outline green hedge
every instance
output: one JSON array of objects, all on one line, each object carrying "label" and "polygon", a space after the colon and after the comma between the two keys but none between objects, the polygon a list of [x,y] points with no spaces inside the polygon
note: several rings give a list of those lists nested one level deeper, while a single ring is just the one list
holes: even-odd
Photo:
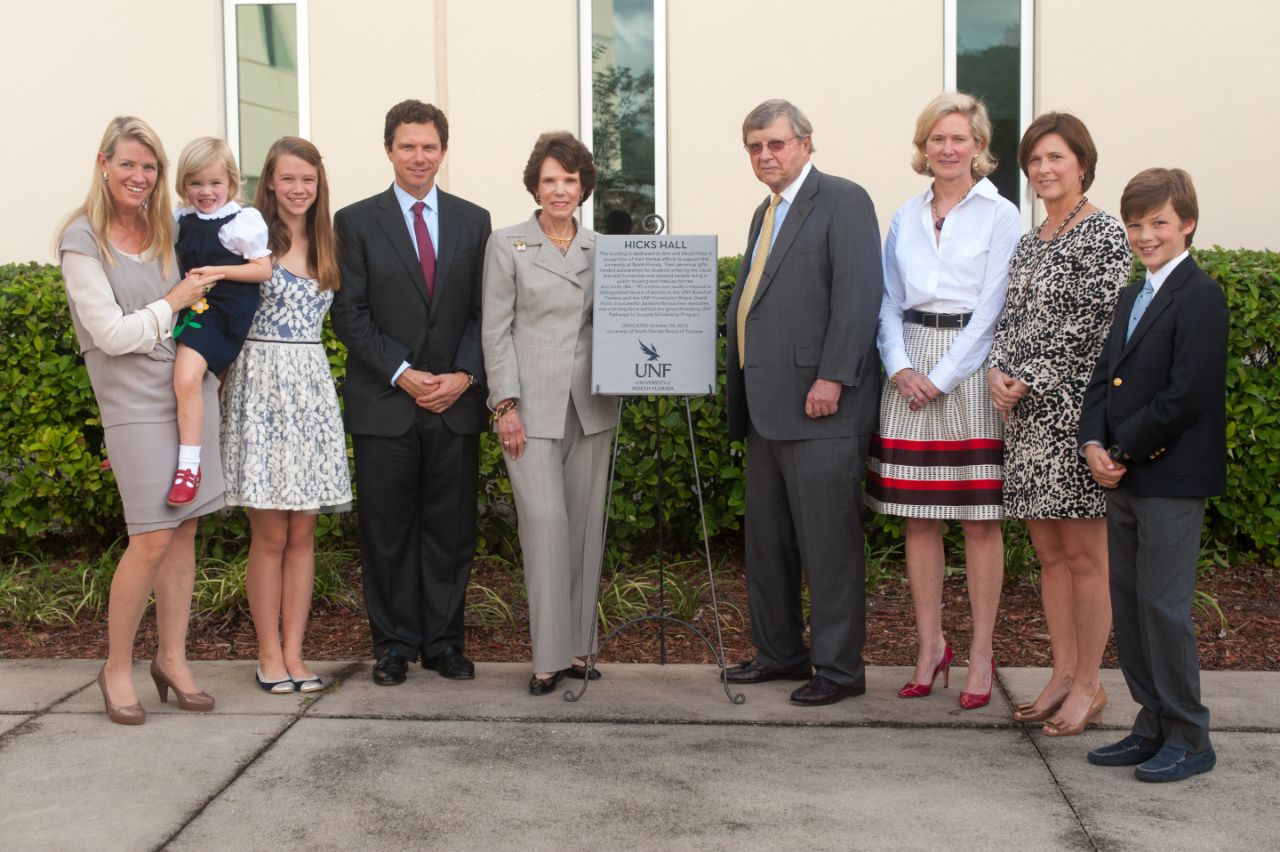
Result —
[{"label": "green hedge", "polygon": [[[5,487],[0,506],[0,552],[80,545],[88,541],[110,542],[123,533],[119,499],[110,474],[101,471],[101,431],[96,406],[76,346],[58,268],[33,263],[0,267],[0,481]],[[1225,287],[1231,309],[1230,364],[1228,378],[1228,495],[1209,504],[1210,537],[1233,550],[1274,556],[1280,552],[1280,372],[1276,360],[1280,337],[1280,253],[1215,249],[1195,251],[1199,263]],[[663,512],[669,529],[667,545],[674,550],[691,551],[700,539],[693,469],[683,403],[671,397],[629,398],[624,409],[619,459],[610,506],[610,544],[623,550],[654,545],[659,471],[657,422],[661,422]],[[708,533],[713,537],[739,529],[744,507],[743,445],[728,440],[723,398],[725,340],[718,341],[718,394],[691,400]],[[517,550],[510,490],[497,441],[487,434],[481,444],[481,551],[511,557]],[[206,534],[233,550],[248,538],[243,513],[229,512],[203,525]],[[901,524],[875,516],[868,521],[870,549],[890,549],[901,536]],[[355,542],[351,515],[321,517],[320,536],[349,544]],[[722,317],[741,258],[719,260],[719,309]],[[337,382],[344,377],[345,351],[327,326],[323,338]]]}]

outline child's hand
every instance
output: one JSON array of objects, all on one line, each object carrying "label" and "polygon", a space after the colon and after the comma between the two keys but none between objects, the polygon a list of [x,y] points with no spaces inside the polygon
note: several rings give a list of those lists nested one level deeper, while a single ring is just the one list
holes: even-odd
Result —
[{"label": "child's hand", "polygon": [[199,270],[192,270],[163,297],[170,305],[174,312],[193,305],[204,298],[210,290],[223,276],[219,274],[202,275]]}]

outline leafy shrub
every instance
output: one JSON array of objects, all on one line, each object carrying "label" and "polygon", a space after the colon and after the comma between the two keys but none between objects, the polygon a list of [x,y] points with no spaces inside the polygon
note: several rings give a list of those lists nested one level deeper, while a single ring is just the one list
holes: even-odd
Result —
[{"label": "leafy shrub", "polygon": [[4,484],[0,505],[0,542],[8,543],[70,536],[93,535],[113,539],[121,512],[118,494],[110,474],[101,471],[101,424],[89,380],[81,361],[59,270],[53,266],[32,263],[0,266],[0,483]]},{"label": "leafy shrub", "polygon": [[[98,468],[102,459],[100,422],[86,373],[79,358],[58,268],[33,263],[0,267],[0,484],[0,553],[95,539],[106,545],[122,532],[121,511],[114,481]],[[1224,287],[1232,313],[1228,378],[1228,493],[1208,505],[1209,538],[1221,546],[1274,556],[1280,551],[1280,372],[1277,362],[1280,336],[1280,254],[1216,248],[1194,251],[1199,264]],[[659,479],[668,552],[690,552],[701,542],[692,451],[683,400],[673,397],[629,397],[624,408],[617,469],[609,504],[610,546],[623,551],[654,546]],[[744,508],[744,446],[729,440],[723,394],[725,346],[723,331],[717,345],[717,394],[690,399],[707,532],[714,537],[740,529]],[[482,436],[480,466],[480,552],[517,559],[514,509],[499,445],[491,432]],[[248,525],[241,512],[228,512],[201,525],[211,557],[232,558],[248,538]],[[901,520],[867,513],[867,548],[870,553],[892,553],[902,538]],[[355,546],[353,515],[320,517],[318,535],[332,547]],[[718,316],[722,318],[742,258],[720,258]],[[338,384],[345,377],[345,350],[327,325],[322,339]],[[1016,534],[1009,570],[1025,570],[1030,550]],[[948,542],[959,543],[959,526],[954,524]],[[657,459],[660,428],[662,457]]]},{"label": "leafy shrub", "polygon": [[1230,312],[1227,384],[1227,484],[1225,494],[1208,502],[1207,515],[1209,540],[1236,545],[1259,554],[1280,555],[1280,350],[1280,253],[1265,251],[1227,250],[1216,246],[1211,249],[1193,249],[1193,255],[1202,268],[1224,287]]}]

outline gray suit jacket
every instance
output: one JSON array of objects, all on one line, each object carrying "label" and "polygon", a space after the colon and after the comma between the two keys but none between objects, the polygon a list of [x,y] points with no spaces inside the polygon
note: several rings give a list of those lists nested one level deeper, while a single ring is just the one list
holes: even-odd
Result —
[{"label": "gray suit jacket", "polygon": [[582,226],[563,256],[541,229],[536,214],[526,222],[496,231],[489,241],[485,258],[483,282],[482,341],[491,407],[508,398],[518,398],[522,424],[528,438],[564,438],[566,414],[571,396],[585,435],[611,430],[617,422],[617,398],[592,395],[591,378],[594,232]]},{"label": "gray suit jacket", "polygon": [[[772,440],[796,440],[864,435],[873,432],[877,419],[880,369],[876,351],[876,328],[883,287],[879,229],[873,205],[863,187],[844,179],[819,172],[815,167],[803,183],[778,232],[746,321],[746,369],[739,367],[736,319],[741,292],[750,269],[750,258],[743,263],[727,312],[727,386],[730,434],[735,438],[745,438],[749,421],[763,437]],[[818,377],[845,385],[836,414],[815,419],[805,416],[805,396]],[[755,244],[768,203],[768,198],[756,209],[749,232],[748,249]]]}]

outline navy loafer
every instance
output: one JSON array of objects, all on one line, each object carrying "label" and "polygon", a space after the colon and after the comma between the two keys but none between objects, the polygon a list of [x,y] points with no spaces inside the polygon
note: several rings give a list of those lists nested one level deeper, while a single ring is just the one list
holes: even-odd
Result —
[{"label": "navy loafer", "polygon": [[1162,741],[1145,738],[1136,734],[1130,734],[1117,742],[1090,750],[1087,755],[1087,760],[1094,765],[1105,766],[1135,766],[1146,762],[1156,756],[1162,746]]},{"label": "navy loafer", "polygon": [[1135,777],[1139,780],[1149,782],[1171,782],[1184,780],[1194,775],[1210,771],[1216,765],[1216,754],[1211,746],[1200,752],[1192,753],[1183,749],[1165,745],[1154,757],[1135,768]]}]

